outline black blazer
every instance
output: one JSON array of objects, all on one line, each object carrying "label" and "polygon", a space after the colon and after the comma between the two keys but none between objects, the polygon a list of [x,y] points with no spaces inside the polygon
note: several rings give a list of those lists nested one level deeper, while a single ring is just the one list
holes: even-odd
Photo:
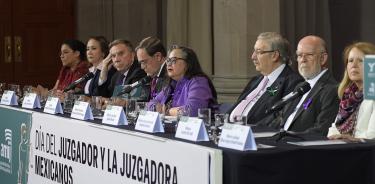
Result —
[{"label": "black blazer", "polygon": [[[327,135],[328,130],[331,125],[334,121],[337,114],[338,113],[339,101],[337,93],[337,82],[328,70],[317,82],[311,90],[306,98],[303,103],[297,111],[288,130],[297,132],[308,133],[317,133],[323,135]],[[298,98],[293,101],[285,106],[283,110],[283,121],[285,122],[289,116],[293,111],[300,100],[300,98]],[[281,119],[278,118],[273,120],[269,127],[280,128]]]},{"label": "black blazer", "polygon": [[[139,63],[135,60],[129,69],[125,80],[123,84],[124,85],[132,84],[133,83],[140,80],[141,79],[146,76],[146,73],[141,68]],[[109,93],[110,94],[112,95],[117,84],[117,82],[123,74],[123,72],[116,71],[118,72],[115,72],[107,89]]]},{"label": "black blazer", "polygon": [[156,85],[156,91],[159,93],[163,88],[166,84],[165,85],[166,80],[168,77],[167,72],[166,74],[167,68],[166,70],[167,64],[165,63],[162,68],[161,71],[157,77],[158,77],[158,79]]},{"label": "black blazer", "polygon": [[[247,115],[247,124],[256,124],[261,121],[268,116],[274,116],[271,114],[266,115],[266,110],[270,108],[278,101],[284,96],[285,96],[294,90],[295,86],[299,83],[303,81],[303,78],[299,74],[294,72],[287,64],[279,76],[263,95],[261,96],[251,109]],[[262,80],[264,76],[263,75],[259,75],[252,78],[247,85],[239,97],[235,105],[230,108],[228,112],[230,114],[237,105],[244,99],[245,99],[248,94],[255,89]],[[278,90],[273,94],[268,90],[270,90]]]},{"label": "black blazer", "polygon": [[89,85],[89,93],[87,93],[84,95],[91,96],[96,96],[109,97],[113,94],[109,94],[108,90],[107,89],[111,81],[111,79],[114,74],[117,70],[112,66],[109,70],[107,76],[107,80],[100,86],[98,85],[99,81],[100,74],[101,70],[97,69],[94,75],[94,76]]}]

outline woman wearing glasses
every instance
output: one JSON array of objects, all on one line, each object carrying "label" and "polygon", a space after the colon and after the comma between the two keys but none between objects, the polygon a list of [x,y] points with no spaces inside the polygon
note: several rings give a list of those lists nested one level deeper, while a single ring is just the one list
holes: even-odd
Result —
[{"label": "woman wearing glasses", "polygon": [[214,108],[217,103],[217,93],[211,81],[202,70],[195,52],[190,48],[179,46],[172,46],[168,53],[169,53],[168,58],[166,61],[167,67],[167,72],[169,79],[167,79],[165,86],[161,92],[152,100],[148,104],[148,109],[161,111],[157,108],[160,105],[164,106],[165,115],[177,116],[179,111],[188,112],[184,115],[197,116],[198,110],[200,108]]},{"label": "woman wearing glasses", "polygon": [[375,54],[375,45],[364,42],[359,42],[348,46],[344,51],[344,56],[345,70],[344,77],[339,86],[338,93],[340,100],[339,111],[335,121],[329,129],[328,136],[331,139],[344,139],[355,140],[358,138],[371,139],[375,138],[375,101],[371,100],[363,100],[363,59],[366,54]]}]

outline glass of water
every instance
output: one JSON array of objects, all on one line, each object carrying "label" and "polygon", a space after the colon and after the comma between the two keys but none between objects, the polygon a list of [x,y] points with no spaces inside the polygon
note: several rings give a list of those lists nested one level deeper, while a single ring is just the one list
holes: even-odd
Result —
[{"label": "glass of water", "polygon": [[209,108],[199,108],[198,111],[198,118],[202,119],[206,126],[210,126],[211,124],[211,109]]},{"label": "glass of water", "polygon": [[247,116],[237,115],[233,117],[234,121],[234,124],[245,125],[247,125]]}]

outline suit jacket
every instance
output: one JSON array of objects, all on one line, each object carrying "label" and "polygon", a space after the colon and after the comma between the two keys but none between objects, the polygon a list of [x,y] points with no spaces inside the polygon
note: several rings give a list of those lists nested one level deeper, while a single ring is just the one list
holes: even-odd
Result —
[{"label": "suit jacket", "polygon": [[160,72],[157,76],[153,77],[156,78],[157,82],[156,82],[154,91],[151,90],[151,84],[150,87],[150,93],[148,101],[152,100],[153,99],[157,96],[157,94],[161,92],[164,87],[167,86],[166,81],[168,77],[166,71],[166,64],[163,64]]},{"label": "suit jacket", "polygon": [[116,72],[117,70],[112,66],[109,70],[107,75],[107,79],[103,84],[99,86],[98,84],[101,70],[97,69],[94,76],[89,85],[89,93],[88,93],[84,95],[92,96],[96,96],[109,97],[113,94],[108,91],[108,86],[110,85],[112,77]]},{"label": "suit jacket", "polygon": [[[290,125],[288,130],[296,132],[307,133],[318,133],[322,135],[327,135],[328,129],[335,118],[337,114],[339,105],[339,101],[337,93],[337,81],[333,77],[329,71],[326,71],[321,77],[314,86],[309,93],[302,104],[297,111]],[[286,105],[283,111],[283,119],[278,118],[274,119],[270,125],[272,127],[279,129],[281,121],[285,122],[290,115],[293,111],[300,100],[300,98],[297,98],[290,103]]]},{"label": "suit jacket", "polygon": [[[272,114],[266,114],[266,110],[269,109],[278,101],[284,96],[290,93],[295,87],[299,83],[303,81],[303,78],[299,74],[295,72],[287,65],[286,65],[282,72],[281,72],[279,76],[263,95],[261,96],[251,109],[247,115],[247,124],[255,124],[262,121],[265,117],[272,117]],[[230,114],[237,105],[244,99],[245,99],[248,94],[255,89],[262,80],[264,76],[263,75],[259,75],[252,78],[243,91],[239,97],[235,105],[230,108],[228,112]],[[278,90],[274,94],[268,91],[271,90]]]},{"label": "suit jacket", "polygon": [[[125,80],[123,84],[124,85],[132,84],[133,83],[140,80],[141,79],[146,76],[146,73],[141,68],[139,63],[135,60],[131,66],[130,67]],[[113,94],[115,87],[117,84],[117,82],[123,74],[123,72],[118,71],[116,72],[115,72],[108,87],[108,90],[109,94]]]}]

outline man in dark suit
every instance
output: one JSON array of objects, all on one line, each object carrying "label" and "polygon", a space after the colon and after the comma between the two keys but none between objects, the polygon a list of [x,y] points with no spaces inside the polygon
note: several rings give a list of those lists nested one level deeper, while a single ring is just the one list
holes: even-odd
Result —
[{"label": "man in dark suit", "polygon": [[272,32],[266,32],[259,35],[255,44],[253,53],[252,53],[251,58],[256,68],[261,74],[252,78],[245,88],[235,104],[229,111],[230,115],[230,121],[236,121],[234,117],[241,116],[247,116],[247,124],[256,124],[272,114],[266,114],[266,110],[270,108],[270,107],[284,96],[290,93],[298,83],[303,81],[303,78],[293,71],[288,65],[290,58],[290,47],[288,41],[281,36],[280,34]]},{"label": "man in dark suit", "polygon": [[[119,91],[115,91],[116,87],[124,85],[128,85],[138,81],[147,75],[141,68],[139,63],[135,59],[135,54],[134,49],[131,43],[126,40],[119,39],[114,41],[109,45],[110,49],[110,53],[111,59],[113,63],[114,68],[116,68],[117,72],[115,72],[108,87],[108,91],[116,97]],[[106,63],[106,68],[108,68],[109,63]]]},{"label": "man in dark suit", "polygon": [[140,42],[136,49],[137,57],[142,69],[146,72],[148,76],[152,77],[152,80],[149,86],[150,93],[149,97],[147,101],[148,101],[156,97],[156,96],[162,89],[167,76],[166,75],[166,66],[165,62],[166,54],[166,50],[163,44],[158,38],[154,37],[147,37]]},{"label": "man in dark suit", "polygon": [[301,39],[298,45],[296,53],[298,64],[298,68],[299,72],[310,85],[312,89],[306,93],[300,98],[294,100],[283,109],[283,118],[275,119],[268,125],[277,129],[282,128],[289,131],[308,133],[312,132],[326,135],[329,127],[334,121],[338,111],[339,101],[337,93],[337,83],[327,68],[328,61],[328,56],[325,41],[317,36],[310,35]]}]

